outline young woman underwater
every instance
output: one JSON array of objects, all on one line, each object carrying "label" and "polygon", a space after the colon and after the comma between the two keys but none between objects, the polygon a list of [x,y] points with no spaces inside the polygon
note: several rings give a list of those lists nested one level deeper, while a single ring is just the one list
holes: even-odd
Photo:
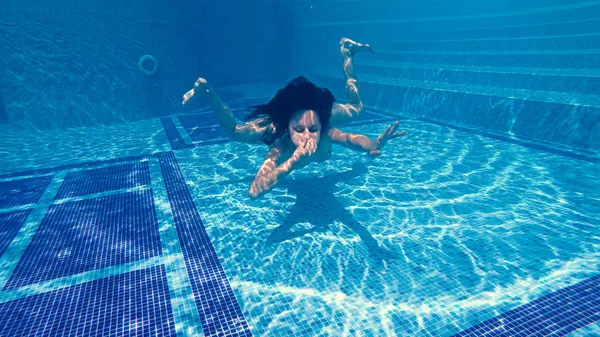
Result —
[{"label": "young woman underwater", "polygon": [[342,38],[340,44],[346,79],[346,89],[349,100],[349,104],[334,104],[334,97],[330,90],[318,87],[303,76],[296,78],[283,88],[278,90],[276,94],[267,104],[251,107],[245,123],[237,124],[233,113],[221,100],[204,78],[199,78],[192,89],[185,94],[182,104],[186,104],[195,94],[209,98],[221,128],[235,141],[249,143],[263,142],[271,147],[264,160],[250,187],[247,195],[254,200],[268,192],[293,171],[304,167],[313,162],[324,162],[332,156],[332,144],[340,145],[356,151],[368,153],[371,157],[379,156],[383,148],[389,140],[403,135],[405,131],[396,132],[399,122],[387,126],[383,133],[376,139],[372,140],[361,134],[344,132],[334,126],[347,123],[359,117],[364,109],[359,95],[353,68],[352,58],[357,51],[373,51],[368,44],[359,44],[346,38]]}]

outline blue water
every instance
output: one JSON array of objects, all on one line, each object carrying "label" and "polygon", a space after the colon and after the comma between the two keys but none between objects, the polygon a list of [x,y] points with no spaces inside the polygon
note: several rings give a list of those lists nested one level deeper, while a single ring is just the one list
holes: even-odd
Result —
[{"label": "blue water", "polygon": [[[493,336],[600,336],[600,97],[596,91],[600,82],[600,2],[579,0],[392,3],[387,0],[329,2],[144,3],[13,3],[0,4],[0,259],[0,336]],[[377,159],[337,146],[330,160],[312,164],[291,174],[272,191],[254,202],[247,197],[248,188],[268,149],[265,145],[232,143],[220,129],[207,102],[199,98],[181,108],[181,97],[199,76],[206,77],[240,120],[247,106],[265,102],[290,79],[301,74],[333,91],[341,103],[346,97],[338,40],[343,36],[371,44],[377,52],[356,54],[353,62],[366,112],[342,129],[375,138],[396,119],[407,134],[389,142]],[[136,66],[141,55],[153,55],[158,62],[156,75],[144,76]]]},{"label": "blue water", "polygon": [[[331,161],[294,174],[265,199],[254,202],[240,201],[254,172],[248,161],[258,165],[261,157],[255,147],[234,144],[211,152],[196,150],[180,156],[183,171],[190,176],[190,188],[206,222],[209,233],[246,311],[253,331],[261,335],[291,334],[298,335],[354,335],[353,331],[376,335],[447,335],[485,317],[489,318],[555,289],[597,275],[599,241],[595,224],[598,220],[597,164],[587,163],[492,140],[475,135],[421,122],[404,122],[408,135],[396,144],[391,144],[384,157],[373,161],[348,151],[337,152]],[[356,128],[367,135],[376,135],[386,124],[374,124]],[[214,184],[202,184],[210,177],[218,177]]]}]

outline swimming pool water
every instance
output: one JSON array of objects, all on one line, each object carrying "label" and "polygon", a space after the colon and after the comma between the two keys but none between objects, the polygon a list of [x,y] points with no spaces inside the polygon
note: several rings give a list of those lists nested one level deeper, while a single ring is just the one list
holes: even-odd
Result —
[{"label": "swimming pool water", "polygon": [[[268,336],[452,336],[483,323],[485,327],[470,331],[474,337],[487,332],[510,336],[511,329],[524,334],[563,335],[585,325],[575,336],[599,335],[599,270],[600,167],[593,156],[586,160],[532,144],[517,144],[465,130],[414,119],[401,119],[406,135],[388,144],[382,157],[375,159],[337,147],[330,161],[292,173],[276,190],[253,202],[247,196],[248,186],[267,149],[262,145],[230,143],[212,125],[192,125],[195,117],[173,116],[127,126],[131,137],[107,143],[121,145],[107,153],[88,144],[65,151],[64,159],[46,163],[21,161],[21,168],[8,167],[1,177],[2,205],[0,296],[0,335],[96,334],[217,335],[221,330],[230,334]],[[359,122],[343,128],[376,137],[395,116],[372,110]],[[88,149],[92,155],[73,162],[71,153]],[[12,164],[18,163],[19,153],[11,153]]]},{"label": "swimming pool water", "polygon": [[[255,202],[244,200],[247,187],[262,154],[245,145],[228,144],[226,148],[208,153],[199,147],[180,159],[191,189],[214,244],[247,310],[250,323],[258,334],[351,335],[359,331],[376,335],[446,335],[534,299],[550,291],[596,275],[599,239],[595,224],[598,220],[597,165],[573,160],[422,122],[403,121],[408,135],[388,147],[383,157],[372,160],[343,149],[324,165],[315,165],[286,179],[281,188]],[[385,124],[359,126],[358,131],[375,137]]]}]

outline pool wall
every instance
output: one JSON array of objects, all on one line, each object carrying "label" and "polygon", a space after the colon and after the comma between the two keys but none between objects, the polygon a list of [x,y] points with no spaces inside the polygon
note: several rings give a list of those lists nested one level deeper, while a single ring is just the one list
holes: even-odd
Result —
[{"label": "pool wall", "polygon": [[373,45],[376,54],[357,54],[354,63],[364,103],[368,106],[390,111],[400,111],[406,117],[425,117],[437,121],[503,135],[507,137],[549,144],[556,147],[580,151],[597,158],[600,147],[600,97],[597,92],[600,76],[600,65],[597,61],[600,53],[600,1],[503,2],[485,1],[486,5],[473,3],[458,5],[456,1],[445,5],[421,4],[400,4],[390,7],[389,2],[377,1],[372,3],[350,2],[306,5],[298,14],[294,51],[292,74],[308,74],[320,84],[330,87],[339,98],[345,99],[344,84],[338,41],[343,36]]},{"label": "pool wall", "polygon": [[[292,33],[284,19],[272,13],[289,10],[283,4],[256,0],[246,1],[195,2],[191,1],[162,2],[126,1],[20,1],[6,0],[0,4],[0,82],[8,121],[45,129],[120,123],[172,114],[180,109],[182,95],[191,88],[198,76],[204,76],[217,86],[260,81],[283,76],[289,67],[288,63],[286,34]],[[146,76],[138,69],[138,60],[144,55],[151,55],[157,59],[158,67],[153,76]],[[237,98],[237,93],[223,92],[224,99]],[[143,67],[151,69],[153,64],[146,62]],[[231,10],[233,3],[239,10]]]}]

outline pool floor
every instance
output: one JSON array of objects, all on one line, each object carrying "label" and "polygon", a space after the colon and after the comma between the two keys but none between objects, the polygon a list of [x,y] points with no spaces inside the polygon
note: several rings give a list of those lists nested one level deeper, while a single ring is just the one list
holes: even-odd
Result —
[{"label": "pool floor", "polygon": [[[92,335],[265,336],[565,336],[600,336],[600,196],[598,163],[504,141],[465,130],[414,119],[400,119],[408,134],[387,144],[382,156],[376,159],[338,147],[329,161],[293,173],[270,193],[254,202],[247,197],[248,187],[267,150],[266,146],[230,143],[215,125],[210,111],[204,110],[119,126],[69,130],[54,134],[22,135],[7,130],[1,137],[7,156],[0,177],[0,336]],[[361,120],[341,128],[375,137],[397,116],[370,109]],[[53,148],[59,149],[50,158],[43,154]]]}]

